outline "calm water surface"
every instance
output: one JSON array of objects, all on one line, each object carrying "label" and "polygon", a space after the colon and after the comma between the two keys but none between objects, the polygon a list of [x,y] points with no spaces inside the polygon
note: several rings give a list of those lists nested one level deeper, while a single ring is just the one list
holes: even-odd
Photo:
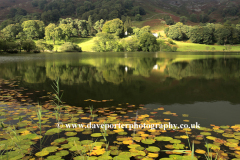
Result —
[{"label": "calm water surface", "polygon": [[[205,55],[201,53],[178,54],[174,53],[61,53],[51,54],[14,55],[0,56],[0,77],[7,80],[20,79],[20,87],[28,88],[31,91],[41,91],[34,94],[31,98],[36,102],[45,103],[40,97],[53,90],[51,86],[54,80],[59,77],[60,79],[60,89],[64,90],[63,101],[70,105],[84,107],[91,105],[95,107],[108,107],[115,106],[122,103],[137,104],[144,104],[146,109],[155,109],[160,107],[164,107],[166,111],[174,112],[181,116],[183,114],[189,114],[190,123],[198,122],[202,126],[209,126],[210,124],[221,125],[232,125],[240,123],[239,112],[240,114],[240,56],[237,54],[211,54]],[[85,102],[86,99],[101,100],[106,100],[113,99],[112,103],[107,103]],[[177,117],[171,118],[171,123],[184,123]]]}]

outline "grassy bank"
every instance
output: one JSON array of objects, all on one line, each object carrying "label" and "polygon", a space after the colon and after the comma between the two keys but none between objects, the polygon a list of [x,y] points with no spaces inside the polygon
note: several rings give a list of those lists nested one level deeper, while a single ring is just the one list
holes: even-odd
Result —
[{"label": "grassy bank", "polygon": [[174,41],[178,46],[178,50],[176,51],[185,52],[201,51],[210,52],[210,51],[217,52],[221,52],[225,51],[226,52],[231,51],[233,52],[240,51],[240,45],[231,45],[231,49],[230,50],[226,50],[226,46],[222,45],[210,45],[200,44],[184,42],[178,41]]},{"label": "grassy bank", "polygon": [[[230,50],[226,50],[226,46],[222,45],[211,45],[199,44],[188,42],[178,41],[174,41],[177,45],[178,47],[177,52],[199,52],[197,51],[204,52],[236,52],[240,51],[240,45],[231,45],[231,49]],[[93,47],[95,37],[83,38],[72,37],[67,41],[75,43],[82,48],[82,51],[93,52],[91,48]],[[60,51],[60,46],[66,41],[62,40],[60,41],[56,41],[54,47],[53,51]],[[160,34],[165,37],[164,31],[160,31]],[[52,40],[48,40],[47,43],[52,44],[53,44],[53,42]],[[37,41],[36,39],[35,42]]]}]

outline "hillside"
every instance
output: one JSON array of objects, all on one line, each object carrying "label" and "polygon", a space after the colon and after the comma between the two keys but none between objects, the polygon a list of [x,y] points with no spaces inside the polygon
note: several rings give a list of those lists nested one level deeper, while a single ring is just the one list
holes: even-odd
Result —
[{"label": "hillside", "polygon": [[[238,22],[240,13],[239,10],[240,1],[234,0],[147,0],[149,1],[141,0],[133,0],[133,6],[140,6],[146,11],[146,15],[142,15],[144,21],[149,20],[159,21],[160,17],[159,18],[160,14],[170,15],[173,19],[176,22],[180,21],[180,16],[187,16],[189,25],[194,25],[197,23],[206,21],[213,22],[223,22],[227,20],[231,20],[234,23]],[[57,2],[53,0],[0,0],[0,22],[1,22],[7,19],[7,15],[11,13],[11,9],[16,8],[21,8],[27,11],[28,14],[32,13],[36,13],[42,14],[45,10],[47,13],[49,7],[45,7]],[[72,2],[75,8],[71,10],[71,15],[67,14],[66,15],[60,14],[62,18],[70,17],[75,18],[84,19],[84,14],[78,15],[79,9],[84,5],[86,0],[74,0]],[[90,7],[87,11],[81,13],[87,12],[87,15],[94,14],[93,9],[96,8],[96,0],[89,0],[89,2],[93,4],[91,9]],[[196,15],[196,23],[190,21],[192,14]],[[34,7],[34,3],[39,3],[44,2],[42,7],[38,5]],[[130,0],[120,0],[122,4],[127,1],[132,1]],[[118,16],[123,15],[123,13],[119,13],[122,11],[118,11]],[[58,9],[59,13],[60,11],[59,7]],[[133,20],[134,18],[133,14],[132,16]],[[154,22],[149,22],[150,24]],[[53,9],[53,7],[49,9]]]}]

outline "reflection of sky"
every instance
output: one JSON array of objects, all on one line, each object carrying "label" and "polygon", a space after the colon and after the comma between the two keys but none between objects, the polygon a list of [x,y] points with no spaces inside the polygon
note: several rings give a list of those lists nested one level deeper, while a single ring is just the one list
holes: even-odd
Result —
[{"label": "reflection of sky", "polygon": [[[193,124],[197,122],[202,126],[209,127],[211,123],[212,124],[217,125],[231,125],[240,124],[240,115],[239,117],[240,109],[240,105],[234,105],[229,102],[225,101],[217,101],[215,102],[197,102],[193,104],[177,104],[167,105],[153,104],[149,104],[145,105],[145,108],[151,109],[155,109],[160,107],[164,107],[164,111],[172,111],[170,112],[175,113],[179,116],[178,117],[168,116],[170,120],[171,123],[175,123],[180,124],[185,122],[181,121],[185,119],[190,120],[187,124]],[[189,117],[184,118],[183,119],[182,114],[189,114]]]}]

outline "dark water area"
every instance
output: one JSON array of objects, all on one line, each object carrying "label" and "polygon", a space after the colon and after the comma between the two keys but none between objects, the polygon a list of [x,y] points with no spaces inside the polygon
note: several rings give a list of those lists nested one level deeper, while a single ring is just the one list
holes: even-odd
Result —
[{"label": "dark water area", "polygon": [[[30,96],[34,102],[39,102],[43,105],[48,99],[40,98],[49,92],[53,92],[52,85],[54,80],[60,77],[60,88],[64,93],[62,99],[68,105],[80,107],[86,107],[91,105],[95,108],[116,106],[125,103],[136,105],[142,104],[147,108],[146,112],[151,109],[156,109],[160,107],[164,107],[165,111],[170,111],[179,115],[188,114],[189,123],[197,123],[207,127],[211,124],[220,125],[230,125],[239,124],[240,102],[240,55],[236,54],[189,53],[185,54],[167,53],[61,53],[51,54],[12,55],[0,56],[0,78],[11,81],[16,79],[20,82],[18,87],[23,87],[34,93]],[[178,117],[171,117],[171,123],[182,123],[182,119]],[[86,101],[88,99],[99,101],[106,100],[112,100],[105,103],[92,102]]]}]

